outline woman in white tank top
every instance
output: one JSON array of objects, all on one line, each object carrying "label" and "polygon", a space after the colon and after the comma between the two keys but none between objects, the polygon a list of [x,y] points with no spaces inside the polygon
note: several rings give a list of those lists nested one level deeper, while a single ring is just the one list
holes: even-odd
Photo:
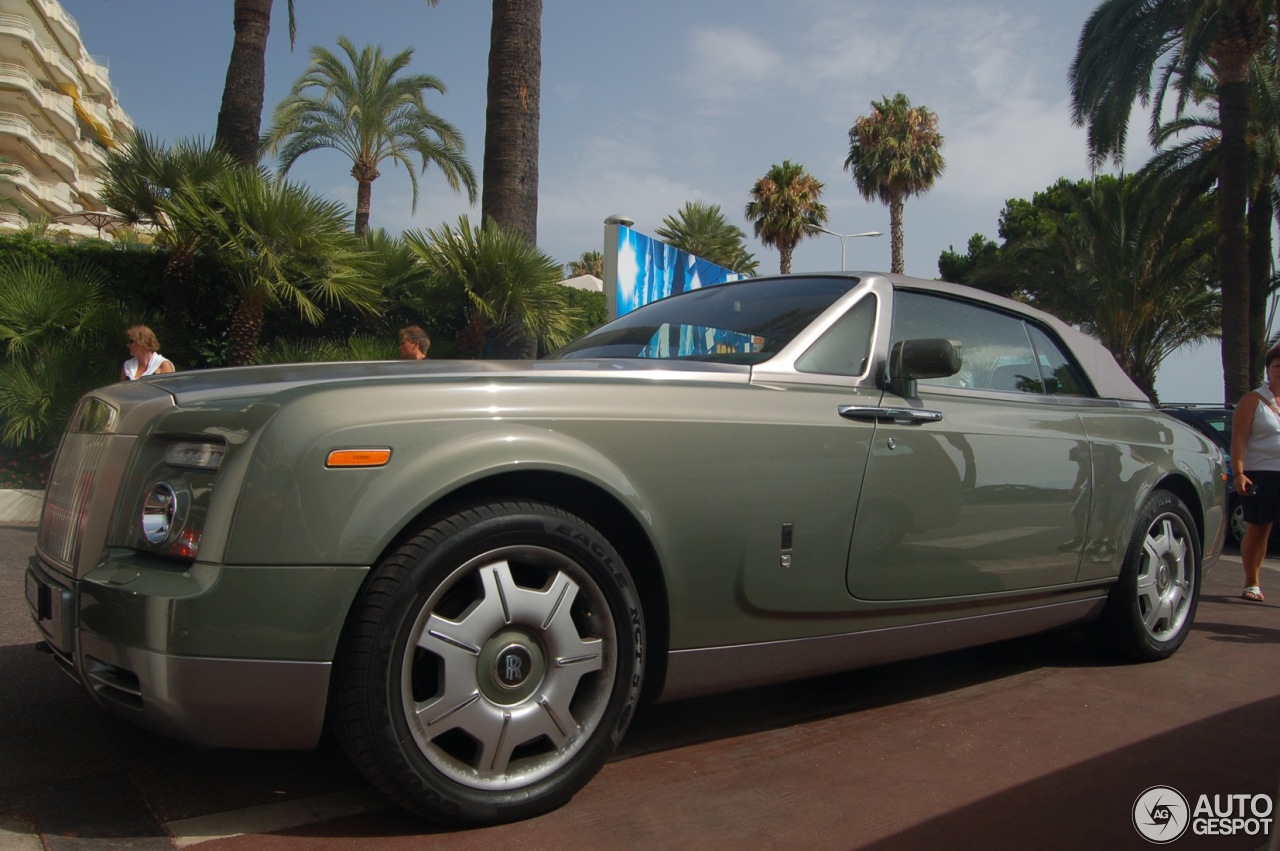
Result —
[{"label": "woman in white tank top", "polygon": [[126,330],[126,344],[131,356],[122,366],[120,381],[134,380],[149,375],[175,372],[174,364],[158,352],[159,344],[155,334],[146,325],[135,325]]},{"label": "woman in white tank top", "polygon": [[1266,381],[1261,387],[1246,394],[1240,401],[1233,415],[1231,454],[1233,485],[1241,501],[1246,527],[1240,550],[1245,574],[1244,599],[1256,602],[1264,601],[1260,580],[1261,564],[1266,554],[1272,526],[1280,512],[1280,403],[1276,400],[1280,389],[1280,345],[1267,351],[1265,361]]}]

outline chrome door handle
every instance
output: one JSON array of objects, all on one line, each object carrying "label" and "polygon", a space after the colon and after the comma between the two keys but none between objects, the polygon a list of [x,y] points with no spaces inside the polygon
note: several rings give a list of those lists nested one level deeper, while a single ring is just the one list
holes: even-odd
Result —
[{"label": "chrome door handle", "polygon": [[840,416],[847,419],[860,420],[869,420],[879,422],[890,422],[902,425],[917,425],[942,421],[943,417],[942,412],[932,410],[870,406],[842,405],[837,409]]}]

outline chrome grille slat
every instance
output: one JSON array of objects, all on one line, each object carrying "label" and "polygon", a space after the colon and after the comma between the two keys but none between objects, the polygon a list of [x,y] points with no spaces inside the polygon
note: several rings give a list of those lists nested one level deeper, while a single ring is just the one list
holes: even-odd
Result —
[{"label": "chrome grille slat", "polygon": [[64,436],[46,492],[46,501],[38,535],[38,546],[43,555],[68,572],[73,572],[82,542],[86,514],[94,494],[95,478],[110,438],[109,434],[68,432]]}]

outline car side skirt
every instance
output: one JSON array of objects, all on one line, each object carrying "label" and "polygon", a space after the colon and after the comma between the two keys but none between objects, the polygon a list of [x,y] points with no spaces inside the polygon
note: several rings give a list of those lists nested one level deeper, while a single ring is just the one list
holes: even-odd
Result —
[{"label": "car side skirt", "polygon": [[671,651],[668,655],[666,683],[657,701],[666,702],[726,691],[802,679],[980,645],[1046,631],[1096,618],[1106,601],[1106,595],[1008,612],[959,618],[941,622],[862,631],[856,633],[731,646]]}]

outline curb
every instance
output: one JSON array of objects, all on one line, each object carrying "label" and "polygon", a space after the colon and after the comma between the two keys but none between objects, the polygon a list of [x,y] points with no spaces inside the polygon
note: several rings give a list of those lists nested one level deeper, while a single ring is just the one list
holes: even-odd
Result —
[{"label": "curb", "polygon": [[0,523],[38,523],[43,506],[45,493],[41,490],[0,489]]}]

